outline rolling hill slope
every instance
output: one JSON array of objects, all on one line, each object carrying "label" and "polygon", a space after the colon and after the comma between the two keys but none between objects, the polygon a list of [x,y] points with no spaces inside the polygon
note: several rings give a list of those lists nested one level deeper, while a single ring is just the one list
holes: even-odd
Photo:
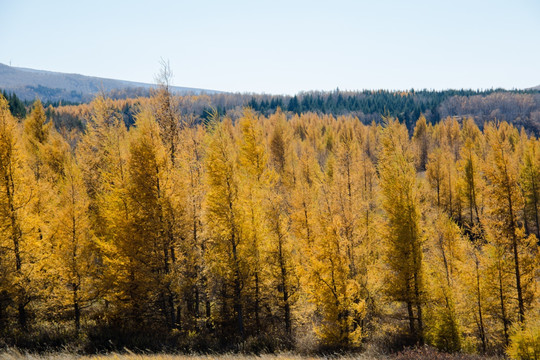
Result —
[{"label": "rolling hill slope", "polygon": [[[76,102],[84,102],[89,100],[101,91],[108,93],[124,94],[127,96],[145,95],[155,85],[151,84],[73,74],[30,69],[26,68],[13,67],[0,63],[0,89],[16,93],[18,97],[24,100],[32,100],[38,97],[43,101],[57,101],[62,100]],[[172,91],[176,93],[218,93],[218,91],[185,87],[172,87]]]}]

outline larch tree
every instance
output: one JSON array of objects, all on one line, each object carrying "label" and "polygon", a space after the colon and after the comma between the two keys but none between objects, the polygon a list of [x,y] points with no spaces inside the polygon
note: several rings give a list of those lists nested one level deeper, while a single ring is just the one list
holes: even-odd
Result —
[{"label": "larch tree", "polygon": [[423,272],[423,250],[422,231],[420,222],[419,203],[414,157],[410,147],[407,131],[405,127],[395,120],[389,119],[381,138],[382,149],[378,163],[383,201],[383,208],[387,217],[385,241],[387,249],[386,263],[388,267],[387,286],[388,294],[396,301],[405,302],[407,309],[410,332],[418,342],[423,343],[424,335],[424,328],[423,305],[425,300]]},{"label": "larch tree", "polygon": [[434,198],[436,206],[446,211],[449,216],[459,219],[461,211],[456,189],[457,176],[455,163],[453,160],[453,156],[449,146],[444,144],[437,148],[429,155],[429,159],[426,168],[426,176],[428,181],[435,193]]},{"label": "larch tree", "polygon": [[290,210],[284,194],[279,189],[274,188],[267,193],[267,197],[264,201],[268,226],[268,240],[267,257],[268,261],[267,265],[270,269],[275,295],[278,310],[281,315],[283,330],[283,337],[286,343],[290,345],[293,341],[293,326],[294,322],[293,313],[293,307],[298,294],[298,277],[296,265],[295,247],[289,232],[290,224],[287,214]]},{"label": "larch tree", "polygon": [[538,141],[535,139],[525,139],[525,149],[521,160],[520,177],[520,182],[523,193],[524,201],[524,221],[527,226],[526,227],[534,230],[528,232],[533,232],[537,238],[540,238],[540,217],[539,213],[540,201],[540,152],[538,148]]},{"label": "larch tree", "polygon": [[[126,324],[133,324],[142,322],[143,309],[141,292],[147,287],[145,283],[148,279],[141,263],[141,259],[146,248],[145,246],[132,237],[133,230],[132,225],[134,221],[136,208],[130,197],[129,151],[127,134],[119,135],[114,160],[108,171],[103,174],[107,180],[98,198],[99,212],[103,222],[98,229],[100,234],[95,233],[103,267],[103,272],[100,277],[100,290],[105,301],[111,305],[110,318]],[[91,227],[97,232],[95,226]]]},{"label": "larch tree", "polygon": [[[358,176],[360,197],[358,209],[359,213],[360,243],[360,264],[357,278],[360,283],[362,295],[366,300],[366,312],[364,320],[361,324],[365,333],[373,330],[384,308],[384,286],[379,275],[384,273],[383,250],[378,241],[382,233],[383,215],[381,211],[379,178],[377,173],[377,169],[367,151],[369,145],[364,143],[359,158],[359,171]],[[371,126],[362,128],[365,135],[358,136],[367,140],[371,133],[381,131],[380,127]]]},{"label": "larch tree", "polygon": [[[165,172],[162,176],[167,179],[167,187],[160,196],[163,227],[163,240],[165,248],[164,253],[166,263],[165,270],[170,283],[176,275],[172,274],[178,272],[180,265],[176,263],[181,254],[177,254],[178,251],[185,251],[185,245],[180,249],[182,226],[182,213],[185,212],[180,169],[177,163],[181,147],[179,142],[182,128],[181,118],[178,108],[178,99],[172,94],[171,85],[173,74],[169,62],[162,59],[159,73],[156,77],[158,88],[154,90],[149,109],[154,117],[159,127],[159,133],[166,155],[167,165],[161,170]],[[169,309],[170,327],[178,327],[182,311],[180,304],[174,304],[178,301],[177,294],[173,294],[171,289],[172,283],[167,285],[168,290],[167,301]],[[188,306],[192,307],[194,302],[188,301]]]},{"label": "larch tree", "polygon": [[[182,305],[186,312],[180,311],[177,315],[177,322],[181,324],[183,329],[195,329],[202,332],[206,331],[210,326],[211,314],[211,303],[208,291],[208,274],[206,270],[205,255],[207,248],[204,222],[203,205],[206,194],[206,170],[204,162],[206,149],[205,144],[206,131],[200,124],[182,128],[180,135],[180,143],[184,145],[178,149],[177,160],[180,187],[176,190],[184,204],[178,220],[180,224],[180,237],[178,263],[179,270],[178,291]],[[198,319],[204,319],[203,326],[197,326]]]},{"label": "larch tree", "polygon": [[430,319],[426,335],[432,344],[444,351],[455,352],[461,350],[462,340],[461,319],[458,314],[461,291],[460,283],[466,245],[461,235],[459,227],[444,213],[436,211],[429,227],[431,233],[427,244],[426,265],[428,275],[427,279],[430,296],[430,304],[427,312]]},{"label": "larch tree", "polygon": [[316,205],[320,174],[320,168],[316,161],[316,155],[313,149],[304,143],[298,141],[293,144],[295,155],[292,160],[294,171],[293,177],[294,185],[291,196],[291,204],[292,208],[291,213],[292,231],[296,238],[304,243],[309,247],[313,242],[318,233],[317,223],[315,219]]},{"label": "larch tree", "polygon": [[51,266],[54,276],[55,285],[52,296],[57,300],[60,307],[71,313],[76,335],[78,335],[81,327],[81,319],[84,309],[90,305],[92,301],[96,299],[96,284],[91,280],[97,276],[96,264],[97,260],[96,244],[90,224],[89,213],[89,201],[80,170],[75,162],[75,158],[70,157],[65,165],[65,173],[60,184],[59,212],[55,216],[55,246],[52,259],[55,264]]},{"label": "larch tree", "polygon": [[440,144],[446,144],[451,155],[451,160],[454,162],[459,159],[459,153],[463,142],[463,138],[461,133],[461,129],[460,125],[458,121],[455,117],[448,117],[437,124],[438,130],[437,139]]},{"label": "larch tree", "polygon": [[128,131],[114,108],[111,100],[98,95],[90,105],[90,115],[85,132],[78,143],[76,150],[76,163],[78,164],[88,197],[88,213],[92,230],[95,237],[100,260],[95,266],[100,268],[97,284],[101,296],[110,307],[109,318],[116,320],[122,319],[122,323],[139,323],[140,302],[137,295],[140,281],[135,275],[140,264],[135,261],[136,244],[131,242],[132,225],[134,209],[132,204],[129,200]]},{"label": "larch tree", "polygon": [[32,262],[34,267],[45,270],[33,272],[32,276],[35,283],[41,284],[35,296],[39,298],[47,297],[53,286],[49,272],[55,244],[56,236],[53,224],[57,211],[62,206],[58,203],[58,187],[64,172],[64,163],[69,150],[68,146],[61,136],[54,130],[52,121],[48,121],[41,102],[36,99],[31,112],[24,122],[23,139],[26,151],[26,162],[33,176],[31,176],[33,199],[29,204],[29,211],[26,223],[33,225],[27,231],[26,235],[32,243],[35,250]]},{"label": "larch tree", "polygon": [[160,128],[160,133],[166,149],[167,154],[174,167],[178,149],[178,142],[181,128],[180,120],[180,116],[178,111],[177,102],[171,91],[171,83],[173,75],[169,62],[162,59],[160,71],[156,77],[158,88],[153,92],[152,107],[153,113]]},{"label": "larch tree", "polygon": [[447,178],[446,169],[444,165],[444,155],[441,149],[437,148],[430,154],[428,163],[427,164],[426,177],[430,185],[435,193],[435,202],[438,207],[442,207],[444,198],[444,191],[445,179]]},{"label": "larch tree", "polygon": [[521,224],[519,213],[523,205],[523,199],[519,183],[519,165],[515,143],[519,138],[517,131],[504,122],[498,125],[490,125],[485,128],[489,151],[484,170],[485,176],[490,185],[487,189],[486,197],[490,202],[490,209],[486,221],[486,227],[493,240],[500,244],[501,250],[500,259],[511,257],[513,264],[513,275],[515,282],[515,287],[517,303],[517,321],[523,322],[527,303],[525,294],[529,290],[523,279],[526,273],[523,263],[529,251],[523,251],[529,247],[532,240],[527,238]]},{"label": "larch tree", "polygon": [[466,229],[472,238],[478,238],[482,236],[481,223],[481,219],[483,216],[483,205],[482,190],[485,186],[482,174],[481,163],[478,146],[474,144],[472,140],[467,139],[461,151],[461,158],[458,163],[458,181],[457,183],[458,191],[464,205],[464,222],[466,225]]},{"label": "larch tree", "polygon": [[246,255],[251,259],[250,264],[250,283],[246,289],[253,301],[254,324],[255,334],[260,334],[262,327],[262,313],[267,307],[269,274],[266,270],[267,246],[266,242],[268,229],[262,204],[269,189],[271,179],[267,166],[268,158],[262,128],[255,114],[250,110],[245,110],[242,118],[239,119],[240,134],[238,160],[241,185],[239,195],[242,200],[243,216],[242,231],[245,241],[249,243],[250,253]]},{"label": "larch tree", "polygon": [[270,185],[270,189],[266,193],[266,198],[264,202],[268,227],[268,265],[271,269],[271,273],[283,323],[285,344],[292,344],[293,324],[293,307],[297,296],[298,284],[298,278],[294,253],[294,244],[291,239],[290,228],[290,215],[291,211],[290,200],[290,190],[292,185],[291,152],[290,140],[292,136],[287,132],[288,127],[283,113],[277,112],[271,119],[275,121],[269,141],[269,163],[272,170],[273,180]]},{"label": "larch tree", "polygon": [[312,317],[315,311],[314,304],[306,290],[314,287],[310,275],[314,274],[310,269],[314,249],[321,235],[321,225],[319,221],[318,209],[320,180],[322,179],[321,169],[317,161],[317,154],[311,145],[306,141],[301,141],[302,135],[297,133],[291,145],[292,149],[291,163],[292,173],[292,183],[289,190],[290,216],[290,231],[291,241],[295,243],[299,250],[295,251],[294,256],[295,267],[301,289],[296,300],[297,309],[302,310],[295,313],[298,331],[308,331],[313,332],[312,323]]},{"label": "larch tree", "polygon": [[126,136],[126,128],[119,115],[115,110],[110,99],[107,99],[100,95],[95,98],[90,105],[90,117],[86,125],[86,129],[77,146],[77,161],[80,165],[84,182],[90,199],[90,214],[93,228],[97,236],[102,236],[105,230],[103,226],[107,221],[100,215],[101,206],[99,197],[106,192],[106,187],[110,185],[112,181],[111,176],[117,171],[123,171],[121,162],[123,157],[119,157],[121,139]]},{"label": "larch tree", "polygon": [[[246,240],[242,231],[243,214],[241,202],[239,198],[240,184],[238,169],[237,152],[234,145],[235,141],[234,129],[230,120],[225,118],[221,123],[213,124],[206,155],[208,190],[206,202],[206,219],[209,232],[207,258],[213,277],[212,281],[218,304],[220,305],[219,318],[215,320],[222,323],[220,327],[224,332],[228,329],[233,331],[232,336],[238,339],[245,339],[245,313],[244,294],[248,279],[248,265],[246,261],[246,254],[251,245]],[[231,305],[229,299],[232,299],[232,318],[230,309]],[[225,337],[232,335],[221,333]]]},{"label": "larch tree", "polygon": [[36,239],[31,239],[26,235],[34,224],[26,221],[31,218],[31,207],[35,199],[33,195],[31,170],[27,167],[25,154],[23,145],[20,140],[21,136],[19,127],[16,120],[11,115],[7,101],[4,97],[0,95],[0,217],[1,267],[3,281],[1,291],[9,297],[16,307],[18,323],[23,330],[27,330],[28,324],[28,311],[27,307],[34,295],[35,285],[31,275],[34,269],[32,265],[33,257],[32,247],[36,244]]},{"label": "larch tree", "polygon": [[172,267],[175,261],[175,251],[176,245],[168,232],[168,226],[165,207],[170,205],[169,193],[167,187],[171,185],[170,172],[167,168],[171,164],[167,160],[165,150],[161,142],[159,126],[150,111],[143,109],[137,116],[135,128],[130,134],[128,170],[129,176],[128,197],[133,206],[133,220],[131,224],[131,240],[140,246],[138,250],[141,256],[137,259],[142,267],[141,275],[145,277],[148,292],[141,294],[146,302],[147,309],[157,308],[165,326],[171,330],[176,324],[176,311],[175,302],[177,297],[171,285],[173,272]]},{"label": "larch tree", "polygon": [[360,234],[356,233],[357,215],[355,207],[360,194],[355,180],[359,167],[355,166],[359,155],[355,140],[350,129],[343,130],[337,149],[337,158],[332,153],[327,159],[325,172],[320,180],[317,215],[321,230],[319,235],[312,244],[309,255],[307,270],[309,279],[307,288],[321,318],[315,330],[325,345],[330,346],[355,347],[359,345],[362,338],[362,321],[365,315],[365,303],[358,279],[362,266],[360,262]]},{"label": "larch tree", "polygon": [[468,314],[470,319],[474,319],[474,323],[469,325],[472,334],[476,336],[478,340],[478,347],[481,353],[486,353],[488,349],[491,326],[490,326],[488,310],[491,306],[490,301],[490,295],[486,272],[487,263],[483,243],[483,239],[476,238],[469,242],[465,247],[465,259],[462,270],[463,274],[461,279],[464,293],[464,303],[473,306],[468,306],[464,314]]},{"label": "larch tree", "polygon": [[512,274],[512,260],[505,248],[503,241],[498,238],[492,238],[488,231],[487,238],[488,242],[484,247],[486,258],[484,271],[486,283],[485,285],[489,293],[488,306],[488,312],[498,323],[491,327],[493,336],[498,343],[507,346],[509,342],[509,338],[513,315],[517,307],[510,292],[513,283]]},{"label": "larch tree", "polygon": [[416,151],[416,164],[418,171],[422,171],[426,170],[426,166],[427,164],[430,147],[430,132],[431,130],[424,115],[421,115],[417,121],[414,130],[413,137],[412,139],[415,145]]}]

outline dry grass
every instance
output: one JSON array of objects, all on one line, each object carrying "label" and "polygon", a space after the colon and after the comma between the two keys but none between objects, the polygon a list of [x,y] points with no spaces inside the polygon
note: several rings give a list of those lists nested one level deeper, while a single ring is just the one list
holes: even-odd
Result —
[{"label": "dry grass", "polygon": [[82,355],[66,352],[58,352],[47,354],[39,354],[25,353],[14,349],[2,352],[0,352],[0,360],[112,360],[328,360],[439,360],[503,360],[505,357],[488,357],[476,355],[456,354],[451,354],[439,353],[432,349],[424,348],[426,349],[411,349],[401,353],[389,356],[377,354],[335,355],[329,356],[306,356],[286,353],[280,354],[252,355],[230,354],[202,355],[160,354],[137,354],[129,352],[123,353],[112,353],[97,355]]},{"label": "dry grass", "polygon": [[384,358],[380,357],[375,357],[363,355],[356,355],[323,357],[305,356],[289,354],[265,355],[248,355],[230,354],[208,355],[186,355],[164,354],[139,354],[129,353],[123,354],[113,353],[101,355],[80,355],[69,353],[33,354],[29,353],[25,353],[15,350],[10,350],[0,354],[0,360],[69,360],[73,359],[80,360],[215,360],[213,359],[222,360],[319,360],[326,359],[351,360],[380,360]]}]

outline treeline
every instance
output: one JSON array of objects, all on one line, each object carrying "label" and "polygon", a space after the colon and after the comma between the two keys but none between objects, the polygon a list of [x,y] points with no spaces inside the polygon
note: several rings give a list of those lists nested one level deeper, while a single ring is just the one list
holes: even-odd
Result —
[{"label": "treeline", "polygon": [[24,121],[13,118],[6,100],[0,97],[0,337],[2,344],[39,348],[70,344],[86,351],[129,348],[150,349],[271,351],[278,349],[359,349],[372,346],[384,351],[424,342],[449,352],[495,353],[507,349],[512,356],[522,356],[538,347],[540,315],[539,262],[540,141],[506,123],[486,122],[482,132],[472,119],[446,118],[433,126],[420,115],[411,137],[406,127],[389,116],[380,124],[364,124],[354,117],[305,113],[289,117],[279,110],[267,117],[247,109],[233,119],[214,111],[204,123],[180,112],[181,107],[165,86],[151,98],[139,103],[130,129],[113,101],[99,96],[89,106],[84,132],[58,132],[38,100]]},{"label": "treeline", "polygon": [[14,116],[18,118],[22,118],[26,116],[26,106],[24,102],[19,99],[15,93],[9,93],[4,90],[2,90],[1,94],[8,102],[9,109],[13,115]]},{"label": "treeline", "polygon": [[[177,103],[182,114],[201,121],[206,121],[214,108],[221,115],[227,115],[234,119],[241,116],[243,108],[248,107],[267,117],[280,110],[292,115],[311,112],[323,115],[344,116],[348,115],[356,117],[365,124],[380,123],[383,116],[388,116],[400,119],[412,134],[416,120],[423,114],[429,123],[434,124],[448,117],[456,117],[462,119],[470,117],[474,118],[480,128],[488,121],[506,121],[519,128],[523,127],[530,134],[540,135],[540,94],[537,90],[521,91],[487,90],[483,91],[463,90],[429,91],[425,90],[400,92],[394,91],[374,91],[352,92],[336,90],[332,92],[313,92],[301,93],[292,97],[288,96],[233,94],[226,93],[178,96]],[[77,107],[52,104],[50,115],[54,118],[56,126],[83,129],[85,120],[79,117],[81,110],[74,111]],[[127,125],[131,126],[135,120],[133,115],[140,102],[148,101],[148,96],[125,99],[125,96],[112,96],[118,99],[115,106],[123,112]],[[87,109],[87,105],[80,106]]]}]

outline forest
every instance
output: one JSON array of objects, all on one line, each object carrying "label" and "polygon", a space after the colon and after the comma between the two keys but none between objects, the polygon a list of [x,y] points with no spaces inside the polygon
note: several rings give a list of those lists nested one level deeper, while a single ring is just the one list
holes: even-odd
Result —
[{"label": "forest", "polygon": [[[187,98],[172,95],[165,83],[149,97],[121,102],[99,95],[90,104],[60,108],[44,107],[38,99],[25,116],[13,117],[7,100],[0,94],[0,347],[14,346],[36,350],[74,346],[78,351],[91,352],[124,349],[269,352],[289,349],[297,352],[376,349],[393,353],[407,346],[428,344],[444,352],[504,354],[521,359],[537,359],[540,353],[540,142],[530,130],[490,118],[446,116],[434,122],[427,108],[417,112],[413,125],[391,112],[368,122],[358,116],[326,114],[310,108],[296,112],[284,107],[267,114],[254,106],[228,113],[204,108],[204,118],[182,110]],[[80,125],[57,124],[61,110]],[[536,94],[513,94],[533,108]],[[466,108],[470,102],[447,102],[447,106]],[[121,109],[128,103],[132,123]]]},{"label": "forest", "polygon": [[[434,124],[447,117],[474,118],[481,130],[484,123],[491,121],[505,121],[519,128],[523,128],[530,134],[540,135],[540,90],[444,90],[440,91],[428,90],[390,91],[385,90],[345,91],[337,89],[330,92],[304,92],[293,96],[279,95],[219,93],[177,96],[177,110],[185,117],[189,117],[198,121],[207,121],[214,109],[222,116],[228,116],[234,119],[241,117],[243,108],[248,107],[267,117],[273,114],[279,109],[285,112],[299,115],[310,111],[319,115],[354,116],[364,124],[381,123],[383,117],[392,117],[397,118],[406,125],[411,134],[420,115],[425,116],[428,123]],[[66,101],[48,101],[43,104],[47,111],[47,115],[54,120],[55,127],[84,130],[84,120],[90,116],[89,107],[86,103],[77,104]],[[108,92],[101,95],[113,99],[113,106],[121,113],[127,127],[133,125],[138,107],[149,100],[151,90],[135,88]],[[4,92],[4,97],[8,98],[11,108],[16,116],[20,118],[25,117],[25,105],[30,108],[31,102],[20,101],[15,94]]]}]

